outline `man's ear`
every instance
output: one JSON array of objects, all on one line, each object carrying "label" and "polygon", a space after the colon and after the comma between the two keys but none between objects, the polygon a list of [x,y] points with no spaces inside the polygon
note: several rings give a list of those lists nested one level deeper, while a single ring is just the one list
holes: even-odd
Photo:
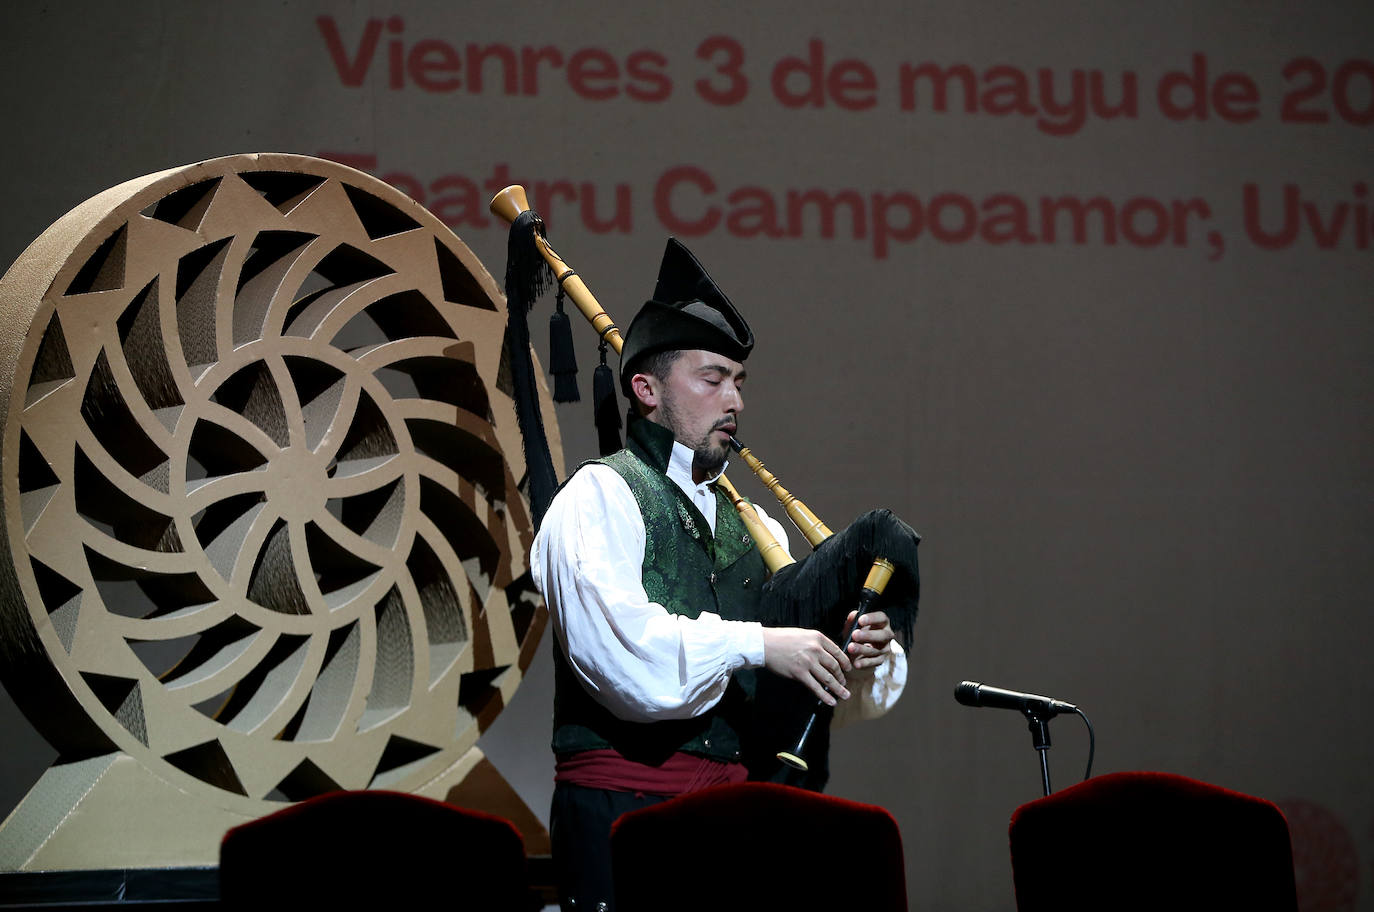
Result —
[{"label": "man's ear", "polygon": [[660,381],[654,375],[640,372],[633,375],[630,382],[631,390],[635,397],[645,408],[652,409],[658,406],[661,393]]}]

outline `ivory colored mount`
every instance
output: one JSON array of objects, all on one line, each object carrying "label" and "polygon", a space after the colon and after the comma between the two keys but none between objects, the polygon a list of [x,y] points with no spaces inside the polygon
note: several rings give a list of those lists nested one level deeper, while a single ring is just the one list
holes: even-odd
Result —
[{"label": "ivory colored mount", "polygon": [[[531,660],[546,618],[526,566],[532,523],[516,482],[526,471],[511,398],[496,385],[506,316],[500,289],[466,246],[430,213],[386,184],[343,165],[292,155],[240,155],[150,175],[105,191],[56,222],[24,253],[0,283],[0,311],[13,331],[0,351],[0,403],[4,406],[3,509],[11,569],[0,583],[0,664],[7,689],[66,761],[118,757],[156,787],[222,810],[233,823],[329,789],[380,787],[443,795],[481,759],[473,745],[513,694]],[[5,836],[0,867],[28,865],[17,840]],[[544,396],[545,423],[561,461],[553,409]],[[96,765],[79,774],[109,779],[110,765]],[[110,833],[137,831],[134,820],[118,820]]]}]

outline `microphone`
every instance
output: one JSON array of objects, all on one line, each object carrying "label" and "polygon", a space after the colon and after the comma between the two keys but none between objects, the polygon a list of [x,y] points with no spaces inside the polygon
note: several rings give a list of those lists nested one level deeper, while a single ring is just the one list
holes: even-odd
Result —
[{"label": "microphone", "polygon": [[1071,713],[1079,711],[1075,705],[1040,695],[1018,692],[970,681],[963,681],[955,688],[954,696],[959,703],[967,706],[1012,709],[1044,718],[1048,718],[1061,713]]}]

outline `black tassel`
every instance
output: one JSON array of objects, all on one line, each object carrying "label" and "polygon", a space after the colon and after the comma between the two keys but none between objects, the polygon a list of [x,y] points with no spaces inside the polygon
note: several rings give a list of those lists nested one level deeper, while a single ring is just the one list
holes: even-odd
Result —
[{"label": "black tassel", "polygon": [[554,281],[554,275],[541,255],[534,236],[544,236],[544,225],[539,216],[530,209],[519,215],[512,224],[508,239],[508,259],[505,280],[508,304],[518,301],[523,305],[521,312],[527,314],[537,299]]},{"label": "black tassel", "polygon": [[554,378],[553,400],[558,403],[568,403],[581,401],[576,377],[577,367],[570,321],[564,310],[564,292],[560,284],[556,298],[556,310],[550,317],[550,344],[549,369]]},{"label": "black tassel", "polygon": [[600,347],[600,365],[594,370],[593,383],[593,397],[594,421],[597,429],[600,452],[602,456],[610,455],[622,448],[620,433],[621,423],[616,388],[615,374],[606,362],[606,344],[603,338]]},{"label": "black tassel", "polygon": [[508,317],[502,360],[508,367],[513,390],[518,423],[523,438],[531,509],[537,530],[557,488],[557,480],[538,402],[537,385],[530,348],[528,313],[536,299],[553,280],[553,275],[539,253],[534,237],[543,234],[543,223],[535,213],[527,211],[518,216],[512,224],[508,240],[508,259],[505,279]]}]

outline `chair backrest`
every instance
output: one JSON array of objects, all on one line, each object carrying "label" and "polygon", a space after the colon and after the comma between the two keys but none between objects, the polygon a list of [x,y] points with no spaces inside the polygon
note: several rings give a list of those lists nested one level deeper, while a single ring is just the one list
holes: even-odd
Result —
[{"label": "chair backrest", "polygon": [[1155,772],[1121,772],[1097,777],[1018,807],[1011,817],[1009,834],[1017,905],[1020,912],[1151,909],[1186,910],[1244,909],[1248,912],[1296,912],[1297,906],[1292,852],[1287,823],[1278,808],[1271,802],[1177,775]]},{"label": "chair backrest", "polygon": [[341,791],[318,796],[231,829],[221,842],[220,867],[221,898],[226,905],[239,908],[282,900],[315,904],[333,902],[406,908],[434,905],[454,909],[528,909],[532,905],[525,874],[525,853],[518,831],[505,819],[412,795],[385,791]]},{"label": "chair backrest", "polygon": [[611,843],[618,912],[721,909],[786,910],[861,908],[868,912],[901,912],[907,908],[903,851],[897,822],[882,808],[768,782],[716,786],[622,815],[613,825]]}]

